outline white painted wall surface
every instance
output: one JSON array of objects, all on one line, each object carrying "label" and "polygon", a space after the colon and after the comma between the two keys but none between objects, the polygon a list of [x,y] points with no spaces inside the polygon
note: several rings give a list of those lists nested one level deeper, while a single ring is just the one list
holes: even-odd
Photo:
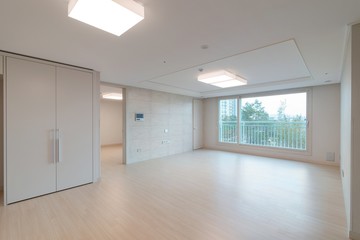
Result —
[{"label": "white painted wall surface", "polygon": [[[311,122],[312,126],[312,151],[310,155],[294,154],[278,151],[277,149],[269,150],[270,149],[264,150],[260,148],[244,146],[237,144],[220,144],[217,140],[217,136],[218,98],[205,99],[204,104],[204,119],[206,119],[204,125],[204,134],[205,148],[221,150],[272,157],[326,164],[335,165],[339,165],[340,141],[340,85],[336,84],[330,85],[313,87],[312,94],[312,111],[313,113]],[[327,152],[335,152],[336,159],[334,163],[329,162],[325,160]]]},{"label": "white painted wall surface", "polygon": [[204,130],[203,123],[204,122],[203,115],[203,100],[201,99],[194,99],[193,102],[193,149],[198,149],[203,148],[203,140],[204,136],[203,135]]},{"label": "white painted wall surface", "polygon": [[[4,188],[4,130],[3,125],[4,121],[3,108],[4,104],[3,97],[4,88],[3,87],[3,75],[0,74],[0,190],[3,190]],[[1,60],[1,55],[0,58]],[[0,67],[1,69],[1,64]]]},{"label": "white painted wall surface", "polygon": [[[4,179],[3,171],[4,167],[4,161],[3,154],[0,158],[0,190],[2,190],[3,189]],[[4,74],[3,73],[3,56],[0,56],[0,75]],[[1,93],[3,93],[3,82],[2,76],[0,76],[1,84]],[[1,148],[2,150],[3,148],[3,137],[1,141],[0,140]],[[1,133],[2,133],[3,129],[2,124],[2,120],[1,121]],[[2,108],[1,109],[1,120],[2,118],[3,120]],[[3,94],[1,94],[0,96],[2,100],[3,98]],[[1,106],[3,106],[3,101],[1,100]],[[3,149],[1,152],[2,155],[3,151]],[[3,134],[1,134],[0,133],[1,137]]]},{"label": "white painted wall surface", "polygon": [[[127,163],[132,163],[157,158],[163,157],[175,154],[191,151],[193,146],[192,139],[192,98],[184,96],[137,88],[130,87],[126,89],[126,149]],[[135,113],[144,113],[144,122],[135,121]]]},{"label": "white painted wall surface", "polygon": [[345,207],[346,211],[347,221],[348,230],[350,231],[350,226],[351,222],[350,217],[350,194],[351,164],[351,104],[352,106],[351,97],[352,99],[351,92],[351,38],[349,38],[348,49],[347,49],[345,65],[344,66],[344,70],[341,82],[341,139],[341,149],[340,153],[341,159],[341,169],[345,175],[342,178],[343,191]]},{"label": "white painted wall surface", "polygon": [[352,45],[351,54],[352,58],[351,77],[352,78],[351,83],[351,108],[352,130],[351,128],[352,135],[351,162],[351,220],[351,232],[350,236],[354,239],[360,239],[360,24],[352,26]]},{"label": "white painted wall surface", "polygon": [[123,140],[123,101],[107,100],[102,99],[100,105],[100,125],[101,141],[101,145],[122,144]]},{"label": "white painted wall surface", "polygon": [[321,163],[329,163],[325,161],[327,152],[335,152],[335,157],[336,165],[340,165],[340,84],[334,84],[332,85],[313,87],[313,103],[312,132],[312,161],[317,161]]},{"label": "white painted wall surface", "polygon": [[95,71],[93,75],[93,159],[94,163],[93,170],[94,168],[93,177],[94,182],[97,182],[100,178],[101,174],[100,153],[100,144],[101,146],[100,139],[100,98],[98,97],[100,92],[100,72]]}]

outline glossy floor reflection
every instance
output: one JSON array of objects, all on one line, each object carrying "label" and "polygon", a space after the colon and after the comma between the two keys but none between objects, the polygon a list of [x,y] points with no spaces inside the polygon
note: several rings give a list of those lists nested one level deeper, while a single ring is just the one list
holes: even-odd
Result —
[{"label": "glossy floor reflection", "polygon": [[291,240],[297,239],[326,240],[346,240],[345,213],[342,196],[341,181],[338,168],[291,161],[258,157],[217,151],[201,150],[125,166],[121,164],[121,147],[107,147],[102,149],[102,178],[100,182],[41,197],[0,208],[0,239],[15,240],[22,239],[76,239],[167,240],[171,239],[202,240]]}]

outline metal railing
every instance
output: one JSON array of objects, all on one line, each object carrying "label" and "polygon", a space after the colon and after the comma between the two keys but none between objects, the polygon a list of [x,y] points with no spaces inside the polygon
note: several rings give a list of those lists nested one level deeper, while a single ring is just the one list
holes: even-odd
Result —
[{"label": "metal railing", "polygon": [[221,121],[219,125],[219,140],[220,142],[231,143],[237,143],[238,130],[237,129],[237,121]]},{"label": "metal railing", "polygon": [[[306,150],[306,129],[307,121],[240,121],[240,138],[239,142],[242,144],[247,144],[251,145],[275,147],[300,150]],[[220,123],[219,130],[219,138],[220,142],[233,143],[237,143],[238,136],[237,123],[236,121],[224,121]]]}]

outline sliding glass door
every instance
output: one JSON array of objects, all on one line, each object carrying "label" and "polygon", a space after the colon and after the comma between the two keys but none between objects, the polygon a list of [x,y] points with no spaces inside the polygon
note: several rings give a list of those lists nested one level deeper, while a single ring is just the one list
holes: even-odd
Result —
[{"label": "sliding glass door", "polygon": [[262,147],[270,147],[295,150],[307,151],[308,133],[308,91],[299,91],[295,92],[289,92],[278,94],[222,99],[219,100],[219,142],[226,143],[236,143],[244,145],[250,145]]}]

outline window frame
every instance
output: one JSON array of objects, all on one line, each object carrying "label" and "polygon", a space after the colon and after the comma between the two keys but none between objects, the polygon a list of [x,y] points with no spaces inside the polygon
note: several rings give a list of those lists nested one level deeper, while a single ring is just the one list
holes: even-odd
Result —
[{"label": "window frame", "polygon": [[[312,153],[312,95],[312,87],[302,88],[280,90],[273,91],[254,93],[246,94],[241,94],[234,96],[219,97],[217,107],[217,145],[225,147],[230,145],[232,146],[236,145],[236,150],[241,150],[245,152],[261,152],[263,151],[277,153],[305,155],[311,155]],[[240,125],[241,121],[240,117],[241,111],[241,98],[248,98],[269,96],[298,93],[301,93],[306,91],[306,117],[307,121],[306,136],[306,150],[292,149],[276,147],[255,145],[247,144],[240,143],[241,136]],[[228,99],[237,99],[237,105],[238,109],[237,114],[237,143],[229,143],[220,141],[219,130],[220,124],[219,120],[220,114],[220,101]]]}]

